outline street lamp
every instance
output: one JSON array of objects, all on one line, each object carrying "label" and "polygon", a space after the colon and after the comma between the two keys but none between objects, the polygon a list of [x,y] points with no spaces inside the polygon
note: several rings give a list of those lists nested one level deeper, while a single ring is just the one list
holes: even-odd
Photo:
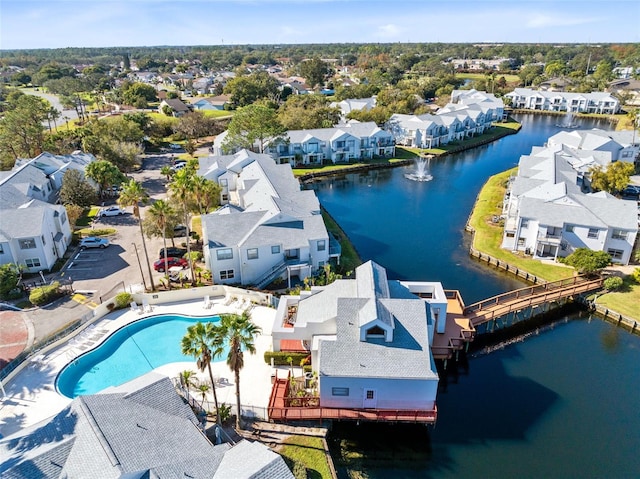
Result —
[{"label": "street lamp", "polygon": [[135,252],[139,267],[145,291],[147,290],[147,288],[145,280],[141,263],[137,248],[137,245],[134,243],[132,243]]}]

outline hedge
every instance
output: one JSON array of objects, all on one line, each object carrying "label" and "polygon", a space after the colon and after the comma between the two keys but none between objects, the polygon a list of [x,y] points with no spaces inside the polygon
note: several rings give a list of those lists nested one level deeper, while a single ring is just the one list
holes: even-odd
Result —
[{"label": "hedge", "polygon": [[37,305],[45,305],[58,298],[61,294],[59,290],[60,285],[57,281],[48,285],[37,287],[32,289],[29,296],[29,300],[32,304]]},{"label": "hedge", "polygon": [[309,356],[309,353],[305,352],[288,352],[284,351],[274,352],[268,351],[264,353],[264,359],[267,364],[271,364],[271,359],[273,358],[275,366],[289,366],[291,365],[288,361],[288,357],[292,359],[292,364],[295,367],[299,367],[301,361]]}]

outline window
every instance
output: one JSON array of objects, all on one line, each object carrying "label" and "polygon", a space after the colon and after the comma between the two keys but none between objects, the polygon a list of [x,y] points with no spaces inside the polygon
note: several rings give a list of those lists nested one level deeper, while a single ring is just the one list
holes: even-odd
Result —
[{"label": "window", "polygon": [[222,197],[222,201],[229,201],[229,195],[227,194],[223,194]]},{"label": "window", "polygon": [[258,249],[256,248],[252,248],[247,250],[247,259],[249,260],[258,259]]},{"label": "window", "polygon": [[220,272],[220,278],[221,280],[232,279],[234,278],[234,270],[223,270],[221,271]]},{"label": "window", "polygon": [[20,239],[19,242],[20,249],[35,249],[36,247],[35,241],[34,238],[30,238],[26,239]]},{"label": "window", "polygon": [[374,399],[374,390],[367,390],[366,393],[366,399],[370,400]]},{"label": "window", "polygon": [[614,229],[612,232],[612,239],[625,240],[627,239],[627,232],[618,229]]},{"label": "window", "polygon": [[67,219],[67,217],[66,212],[62,212],[61,217],[61,223],[64,224],[66,223]]},{"label": "window", "polygon": [[332,387],[332,396],[349,396],[349,388],[343,387]]},{"label": "window", "polygon": [[376,325],[370,328],[366,331],[366,337],[367,339],[372,338],[384,338],[385,336],[385,331],[380,327]]},{"label": "window", "polygon": [[612,249],[608,249],[607,252],[610,256],[611,256],[612,260],[622,260],[624,252],[621,250]]},{"label": "window", "polygon": [[42,235],[41,238],[43,245],[46,245],[46,243],[44,235]]},{"label": "window", "polygon": [[228,186],[228,179],[226,179],[222,178],[224,179],[220,179],[220,185],[224,187]]},{"label": "window", "polygon": [[3,246],[0,244],[0,254],[4,254]]},{"label": "window", "polygon": [[565,227],[565,231],[568,232],[574,232],[574,228],[575,226],[571,224],[567,224]]},{"label": "window", "polygon": [[521,228],[528,228],[529,220],[526,218],[522,218],[521,221]]},{"label": "window", "polygon": [[599,230],[594,228],[590,228],[588,232],[588,238],[593,238],[597,239],[598,238]]},{"label": "window", "polygon": [[216,251],[217,259],[220,260],[225,260],[232,259],[233,257],[233,253],[232,249],[228,248],[224,249],[220,249]]},{"label": "window", "polygon": [[337,141],[336,144],[336,148],[341,149],[343,149],[345,146],[345,141]]},{"label": "window", "polygon": [[513,238],[515,237],[515,233],[513,232],[506,232],[506,237],[509,238]]},{"label": "window", "polygon": [[271,246],[271,250],[272,254],[279,254],[281,251],[280,245],[273,245],[275,246]]},{"label": "window", "polygon": [[518,237],[518,246],[524,246],[525,244],[526,239],[524,237],[520,237],[519,239]]},{"label": "window", "polygon": [[325,251],[326,247],[326,241],[324,240],[319,240],[317,243],[317,250],[320,251]]},{"label": "window", "polygon": [[40,259],[38,258],[33,258],[31,259],[25,259],[25,265],[29,268],[35,267],[39,267],[41,266]]}]

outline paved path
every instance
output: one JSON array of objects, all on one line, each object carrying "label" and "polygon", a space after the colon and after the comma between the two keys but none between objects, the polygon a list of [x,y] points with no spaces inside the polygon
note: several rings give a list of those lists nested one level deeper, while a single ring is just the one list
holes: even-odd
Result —
[{"label": "paved path", "polygon": [[17,356],[27,347],[33,342],[33,330],[31,327],[25,312],[3,311],[0,314],[0,369]]}]

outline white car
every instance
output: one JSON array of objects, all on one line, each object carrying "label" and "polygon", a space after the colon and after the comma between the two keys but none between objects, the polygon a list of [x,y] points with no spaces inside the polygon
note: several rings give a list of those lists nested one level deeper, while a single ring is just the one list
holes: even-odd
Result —
[{"label": "white car", "polygon": [[100,248],[104,249],[110,244],[108,239],[104,238],[94,237],[86,237],[81,240],[79,245],[81,249],[90,248]]},{"label": "white car", "polygon": [[122,215],[126,213],[124,210],[117,206],[112,206],[108,207],[99,209],[98,216],[101,217],[114,216],[118,216]]}]

